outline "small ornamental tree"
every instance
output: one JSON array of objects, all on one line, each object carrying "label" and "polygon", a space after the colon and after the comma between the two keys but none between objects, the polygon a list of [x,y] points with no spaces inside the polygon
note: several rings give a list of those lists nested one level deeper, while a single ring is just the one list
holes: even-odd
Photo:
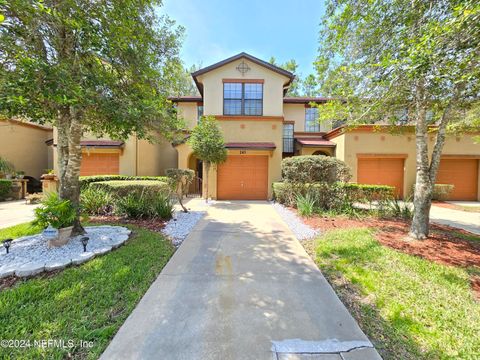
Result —
[{"label": "small ornamental tree", "polygon": [[188,209],[183,205],[183,196],[188,193],[189,186],[190,186],[195,176],[195,172],[190,169],[184,169],[170,168],[165,170],[166,175],[168,178],[169,184],[171,189],[176,195],[179,203],[185,213],[188,213]]},{"label": "small ornamental tree", "polygon": [[161,0],[115,0],[95,1],[73,0],[10,0],[0,2],[0,113],[8,117],[18,116],[40,124],[49,123],[56,127],[58,134],[57,144],[58,160],[59,196],[62,200],[68,200],[77,210],[74,235],[84,232],[79,220],[80,168],[82,156],[81,141],[83,134],[88,132],[98,136],[106,135],[116,139],[125,139],[133,135],[139,138],[153,139],[153,134],[158,133],[168,138],[176,129],[178,122],[168,97],[176,87],[176,75],[180,62],[178,55],[183,29],[178,27],[167,16],[159,16],[158,6],[162,5]]},{"label": "small ornamental tree", "polygon": [[208,203],[208,179],[211,166],[219,164],[225,161],[227,156],[227,152],[222,132],[218,126],[217,120],[211,116],[202,117],[202,118],[192,131],[188,142],[197,157],[203,161],[205,165],[206,174],[205,178],[206,196],[206,200]]}]

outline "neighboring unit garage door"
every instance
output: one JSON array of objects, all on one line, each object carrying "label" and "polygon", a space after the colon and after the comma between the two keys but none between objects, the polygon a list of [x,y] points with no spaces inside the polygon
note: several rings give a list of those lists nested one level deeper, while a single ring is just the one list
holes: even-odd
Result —
[{"label": "neighboring unit garage door", "polygon": [[268,156],[242,156],[232,155],[227,157],[227,161],[219,166],[217,174],[217,199],[242,200],[260,200],[267,199],[268,193]]},{"label": "neighboring unit garage door", "polygon": [[83,153],[80,174],[81,176],[98,175],[114,175],[119,174],[119,153]]},{"label": "neighboring unit garage door", "polygon": [[441,159],[441,160],[436,182],[438,184],[454,184],[454,189],[450,196],[450,200],[477,200],[478,186],[478,159],[466,159],[456,158],[454,159]]},{"label": "neighboring unit garage door", "polygon": [[358,163],[357,182],[361,184],[369,184],[386,185],[395,187],[395,194],[397,198],[403,198],[404,166],[404,158],[359,158]]}]

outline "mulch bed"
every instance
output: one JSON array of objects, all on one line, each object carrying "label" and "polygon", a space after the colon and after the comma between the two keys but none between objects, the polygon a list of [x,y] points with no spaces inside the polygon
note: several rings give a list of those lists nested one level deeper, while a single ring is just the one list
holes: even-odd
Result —
[{"label": "mulch bed", "polygon": [[125,218],[117,216],[91,216],[89,219],[90,222],[98,223],[123,225],[125,224],[134,225],[139,227],[145,229],[156,232],[160,232],[165,227],[166,221],[161,220],[157,219],[135,219]]},{"label": "mulch bed", "polygon": [[[326,217],[317,216],[309,218],[303,218],[304,222],[311,227],[325,231],[343,228],[354,228],[363,227],[376,229],[375,236],[381,244],[410,255],[418,256],[428,260],[447,265],[462,267],[476,267],[480,269],[480,236],[478,241],[464,239],[458,235],[463,234],[473,236],[469,232],[444,225],[432,224],[429,238],[424,240],[415,240],[408,237],[410,223],[406,221],[393,219],[379,219],[375,218],[353,219],[342,217]],[[480,298],[480,276],[474,276],[471,278],[472,284],[472,288],[479,300]]]}]

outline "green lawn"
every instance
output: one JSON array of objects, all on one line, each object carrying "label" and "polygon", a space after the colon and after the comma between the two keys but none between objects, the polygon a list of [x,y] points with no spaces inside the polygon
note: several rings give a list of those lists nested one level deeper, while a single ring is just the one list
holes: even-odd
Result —
[{"label": "green lawn", "polygon": [[355,316],[363,329],[375,343],[384,359],[480,359],[480,303],[475,301],[470,286],[468,270],[440,265],[420,258],[401,253],[381,245],[375,239],[371,229],[342,229],[328,232],[316,242],[316,262],[333,285],[339,295]]},{"label": "green lawn", "polygon": [[[42,349],[33,347],[24,349],[0,348],[0,359],[31,359],[46,358],[50,359],[77,358],[97,359],[114,335],[170,258],[174,251],[173,245],[159,234],[131,226],[134,233],[124,246],[104,256],[95,259],[79,267],[71,267],[57,274],[18,282],[13,287],[0,292],[0,339],[21,339],[30,340],[32,345],[34,340],[53,339],[80,341],[93,341],[93,347],[88,349],[77,346],[69,349],[53,348]],[[4,236],[5,230],[0,230],[0,236]]]},{"label": "green lawn", "polygon": [[15,239],[22,236],[33,235],[41,232],[42,228],[38,226],[35,226],[30,223],[23,223],[21,224],[2,229],[0,229],[0,241],[10,238]]}]

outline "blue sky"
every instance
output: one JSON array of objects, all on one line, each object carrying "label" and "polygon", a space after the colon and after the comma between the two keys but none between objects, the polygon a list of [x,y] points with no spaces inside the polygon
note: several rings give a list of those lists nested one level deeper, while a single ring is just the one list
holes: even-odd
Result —
[{"label": "blue sky", "polygon": [[276,0],[164,0],[164,6],[160,13],[166,13],[179,24],[186,28],[186,34],[181,53],[182,58],[187,66],[194,64],[200,64],[207,66],[243,51],[267,61],[273,56],[281,63],[293,58],[299,63],[299,72],[304,76],[314,71],[312,63],[317,56],[319,26],[324,9],[323,0]]}]

